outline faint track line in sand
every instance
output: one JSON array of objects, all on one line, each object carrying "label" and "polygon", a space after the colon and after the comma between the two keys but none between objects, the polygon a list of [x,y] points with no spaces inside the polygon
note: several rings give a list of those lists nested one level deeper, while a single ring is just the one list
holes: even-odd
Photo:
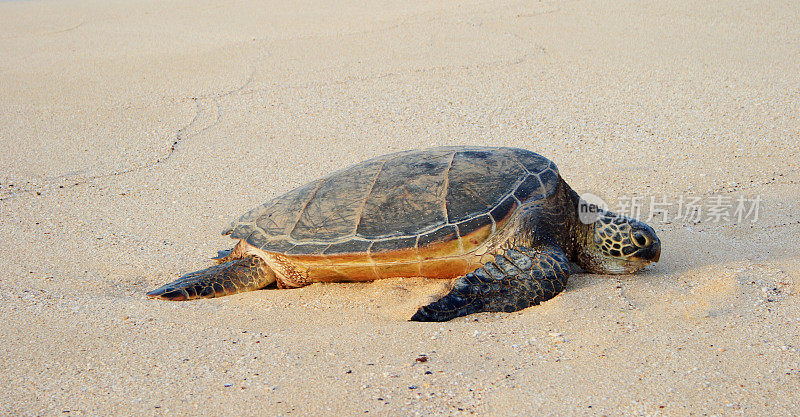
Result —
[{"label": "faint track line in sand", "polygon": [[32,34],[24,35],[17,35],[4,37],[0,38],[0,40],[6,40],[26,38],[36,38],[60,34],[72,31],[77,29],[87,23],[87,21],[82,21],[76,25],[62,29],[57,30],[48,32]]},{"label": "faint track line in sand", "polygon": [[[218,99],[237,94],[242,96],[268,92],[277,89],[302,89],[325,88],[401,76],[437,72],[451,72],[510,67],[522,64],[534,56],[545,53],[545,49],[534,44],[534,48],[514,57],[479,63],[433,66],[394,72],[386,72],[356,77],[352,76],[330,81],[294,84],[276,83],[268,84],[260,88],[246,89],[253,83],[257,70],[254,64],[260,57],[253,59],[250,65],[251,69],[249,77],[238,87],[221,93],[194,96],[190,98],[195,103],[196,113],[190,122],[176,132],[168,149],[161,155],[143,165],[86,176],[76,175],[64,175],[27,185],[26,188],[10,190],[8,186],[0,189],[0,201],[25,195],[38,194],[46,190],[71,188],[95,180],[115,176],[125,175],[162,164],[171,158],[179,144],[194,135],[200,134],[219,124],[222,118],[222,108]],[[343,34],[345,36],[374,33],[392,29],[420,22],[418,18],[431,13],[423,12],[408,17],[393,25]],[[207,116],[211,106],[215,114],[213,121],[195,131],[196,125]],[[46,34],[55,34],[77,29],[87,22],[82,22],[75,26]],[[439,18],[435,16],[424,20],[430,22]],[[520,36],[510,33],[514,39],[520,40]],[[509,8],[493,8],[492,12]],[[471,15],[467,13],[460,16],[465,17]],[[204,104],[211,102],[210,107]],[[319,37],[312,35],[307,38]],[[554,10],[545,13],[558,11]]]},{"label": "faint track line in sand", "polygon": [[[176,150],[176,146],[187,138],[187,133],[200,119],[204,113],[200,100],[192,100],[195,102],[196,112],[193,118],[188,124],[177,131],[169,147],[164,153],[145,165],[133,167],[87,176],[59,176],[45,180],[37,184],[33,184],[23,189],[15,190],[11,191],[7,188],[0,190],[0,201],[6,200],[24,195],[36,194],[39,195],[44,191],[54,189],[67,189],[95,180],[108,177],[123,175],[151,167],[162,163],[168,160]],[[209,127],[205,127],[202,131]]]},{"label": "faint track line in sand", "polygon": [[[253,58],[250,65],[251,69],[249,77],[239,87],[220,93],[189,97],[196,105],[196,112],[191,121],[177,131],[165,152],[146,164],[92,175],[63,175],[33,183],[28,183],[25,188],[13,189],[9,186],[0,187],[0,201],[1,201],[54,189],[67,189],[99,179],[128,174],[153,167],[168,161],[181,143],[194,135],[200,134],[219,124],[222,118],[222,109],[219,99],[233,95],[249,95],[268,92],[277,89],[300,89],[325,88],[407,75],[422,74],[434,72],[447,72],[490,69],[520,65],[535,55],[539,55],[545,52],[540,46],[510,59],[505,59],[469,64],[432,66],[395,72],[387,72],[357,77],[346,77],[338,80],[296,84],[272,83],[260,88],[247,89],[255,79],[256,67],[253,63],[262,57]],[[396,23],[385,27],[379,27],[338,35],[348,36],[377,33],[423,22],[433,22],[440,18],[435,15],[426,19],[419,19],[434,12],[427,11],[408,16]],[[32,36],[42,36],[63,33],[77,29],[87,23],[83,21],[76,25],[63,29]],[[196,125],[209,116],[209,110],[213,106],[214,120],[198,129]],[[278,41],[319,37],[328,35],[311,35],[296,38],[282,39]],[[489,11],[508,10],[510,7],[494,7]],[[460,13],[461,18],[469,17],[475,13]],[[516,17],[529,17],[525,13]],[[519,40],[519,35],[511,34],[515,38]]]},{"label": "faint track line in sand", "polygon": [[[177,130],[169,146],[163,153],[144,165],[136,166],[88,176],[72,176],[64,175],[31,184],[22,189],[10,189],[10,185],[0,189],[0,202],[17,197],[34,194],[39,195],[44,191],[56,189],[67,189],[99,179],[124,175],[151,168],[164,163],[170,159],[176,151],[178,146],[192,136],[201,134],[219,124],[222,118],[222,113],[219,99],[240,92],[251,84],[255,76],[256,68],[251,65],[250,74],[242,85],[234,89],[221,93],[198,97],[187,98],[195,103],[196,110],[195,115],[186,125]],[[198,128],[197,124],[208,118],[207,116],[213,116],[213,121],[206,123]],[[210,102],[210,106],[205,104]]]}]

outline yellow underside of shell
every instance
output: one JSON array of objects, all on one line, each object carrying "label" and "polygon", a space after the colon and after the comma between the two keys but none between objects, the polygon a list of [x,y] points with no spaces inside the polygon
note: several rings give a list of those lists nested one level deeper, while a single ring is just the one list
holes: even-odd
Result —
[{"label": "yellow underside of shell", "polygon": [[418,248],[372,253],[366,253],[335,255],[293,255],[263,251],[248,244],[242,239],[232,253],[237,257],[247,254],[262,257],[274,271],[281,287],[299,287],[316,282],[359,282],[394,277],[423,277],[445,279],[451,279],[465,274],[492,260],[495,254],[500,253],[511,235],[514,227],[510,225],[510,216],[495,225],[488,225],[468,235],[455,238],[451,240]]}]

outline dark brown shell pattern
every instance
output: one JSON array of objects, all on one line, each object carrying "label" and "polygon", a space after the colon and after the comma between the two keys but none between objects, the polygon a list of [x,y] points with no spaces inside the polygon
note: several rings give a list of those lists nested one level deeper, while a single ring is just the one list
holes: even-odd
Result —
[{"label": "dark brown shell pattern", "polygon": [[530,151],[514,148],[448,147],[389,154],[357,164],[295,189],[249,211],[223,232],[265,251],[290,255],[338,255],[400,250],[453,240],[505,218],[525,202],[548,197],[556,190],[558,175],[557,166],[544,157]]}]

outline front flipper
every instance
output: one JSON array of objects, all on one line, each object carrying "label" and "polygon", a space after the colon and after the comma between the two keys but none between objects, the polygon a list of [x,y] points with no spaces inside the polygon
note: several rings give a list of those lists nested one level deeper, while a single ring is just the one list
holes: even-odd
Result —
[{"label": "front flipper", "polygon": [[510,312],[517,311],[553,298],[565,288],[570,271],[569,262],[561,249],[554,246],[532,249],[519,246],[507,251],[482,267],[457,279],[450,293],[437,301],[420,308],[410,320],[415,321],[446,321],[458,317],[480,312]]},{"label": "front flipper", "polygon": [[211,298],[264,288],[276,281],[276,276],[267,264],[260,258],[256,256],[249,256],[244,258],[228,261],[203,270],[190,273],[183,276],[177,280],[147,293],[150,297],[174,301],[181,301],[199,298]]}]

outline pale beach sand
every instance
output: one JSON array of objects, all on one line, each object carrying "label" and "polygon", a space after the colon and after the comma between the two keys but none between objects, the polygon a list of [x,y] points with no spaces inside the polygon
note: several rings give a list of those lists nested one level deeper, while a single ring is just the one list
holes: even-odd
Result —
[{"label": "pale beach sand", "polygon": [[[0,415],[704,415],[797,415],[800,398],[800,151],[800,4],[789,1],[762,2],[482,1],[410,2],[63,1],[0,2],[0,287]],[[509,314],[485,313],[438,324],[407,322],[415,310],[448,283],[421,279],[393,279],[363,284],[317,284],[294,290],[265,290],[217,299],[175,303],[147,299],[144,292],[209,264],[209,258],[233,243],[219,232],[246,210],[306,182],[363,159],[405,149],[467,144],[523,147],[551,158],[575,190],[589,191],[615,203],[630,198],[697,196],[704,203],[760,197],[758,221],[651,221],[663,242],[661,261],[637,276],[573,275],[566,292],[545,304]]]}]

